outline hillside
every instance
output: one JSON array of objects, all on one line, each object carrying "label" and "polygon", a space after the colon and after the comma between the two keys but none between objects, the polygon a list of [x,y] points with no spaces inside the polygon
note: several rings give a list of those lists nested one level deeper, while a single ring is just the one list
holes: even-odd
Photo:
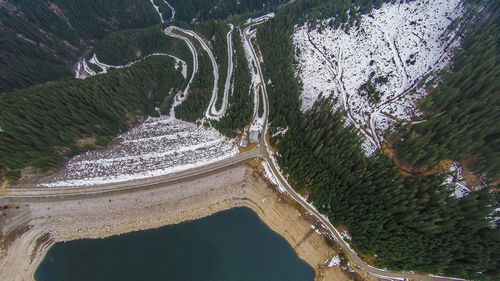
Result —
[{"label": "hillside", "polygon": [[[15,3],[7,0],[0,0],[0,63],[0,184],[8,188],[14,185],[38,192],[47,187],[79,187],[108,184],[155,177],[209,164],[221,169],[250,158],[262,158],[264,174],[298,206],[303,207],[329,229],[324,238],[340,240],[335,228],[342,229],[349,246],[341,246],[345,253],[355,253],[371,266],[396,271],[411,271],[476,280],[500,280],[500,197],[499,188],[500,154],[499,67],[500,4],[493,0],[415,0],[411,1],[367,0],[271,0],[145,0],[100,0]],[[365,263],[359,272],[373,273]],[[350,268],[342,257],[344,272]]]},{"label": "hillside", "polygon": [[[406,161],[426,159],[425,165],[436,166],[442,158],[460,161],[466,152],[485,157],[483,165],[476,166],[476,173],[491,172],[490,178],[497,173],[490,169],[498,164],[498,93],[495,55],[498,48],[498,5],[493,2],[478,6],[456,1],[413,1],[401,3],[374,4],[364,9],[354,2],[335,10],[326,9],[333,1],[296,1],[279,11],[276,17],[261,27],[257,35],[266,65],[273,132],[287,128],[285,135],[277,134],[270,140],[278,146],[278,162],[288,176],[288,181],[336,226],[347,226],[354,246],[362,253],[373,258],[376,266],[394,269],[414,270],[481,280],[497,280],[500,261],[496,253],[500,248],[497,228],[499,199],[494,187],[488,179],[476,190],[457,196],[454,177],[447,181],[448,169],[415,175],[404,173],[396,163],[377,148],[385,137],[411,141],[400,145],[406,149]],[[390,124],[407,129],[388,130]],[[454,40],[454,30],[459,30],[459,40]],[[389,124],[373,121],[391,119]],[[433,75],[427,80],[423,79],[429,73]],[[414,126],[403,126],[414,121]],[[415,159],[418,152],[424,156]],[[466,33],[467,40],[460,39]]]},{"label": "hillside", "polygon": [[464,13],[465,7],[460,0],[444,1],[414,2],[385,5],[369,14],[361,17],[359,26],[351,27],[348,31],[333,26],[334,18],[328,18],[311,27],[305,24],[296,28],[293,36],[298,58],[297,72],[303,83],[304,90],[301,94],[302,110],[310,109],[319,96],[337,100],[348,114],[348,118],[364,135],[366,140],[363,146],[369,155],[379,148],[388,127],[401,120],[410,120],[420,113],[415,110],[415,104],[426,94],[420,91],[412,91],[423,77],[440,70],[447,65],[460,41],[460,37],[455,33],[462,27],[458,20]]},{"label": "hillside", "polygon": [[160,19],[148,1],[124,0],[96,0],[80,1],[72,0],[68,1],[58,0],[51,1],[45,0],[31,0],[23,1],[1,0],[0,5],[0,93],[24,88],[47,81],[51,81],[72,77],[72,69],[75,62],[94,42],[112,31],[149,26],[159,23]]},{"label": "hillside", "polygon": [[14,180],[20,176],[19,169],[31,166],[44,171],[60,166],[65,157],[70,157],[88,149],[105,145],[119,132],[127,130],[147,116],[155,113],[155,107],[159,106],[174,92],[182,86],[184,80],[180,69],[175,69],[176,64],[172,58],[164,57],[152,57],[140,63],[123,70],[113,70],[106,74],[81,80],[71,80],[47,83],[17,92],[6,93],[0,96],[0,106],[2,110],[0,121],[0,168],[7,179]]}]

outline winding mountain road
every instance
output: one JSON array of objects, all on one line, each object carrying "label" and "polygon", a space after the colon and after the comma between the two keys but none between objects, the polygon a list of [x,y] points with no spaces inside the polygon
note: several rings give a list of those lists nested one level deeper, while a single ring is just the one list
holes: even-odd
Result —
[{"label": "winding mountain road", "polygon": [[[264,79],[257,54],[250,40],[255,34],[255,30],[250,30],[254,26],[263,22],[269,17],[255,19],[252,24],[244,30],[245,41],[249,44],[262,89],[264,106],[263,125],[258,148],[250,150],[211,164],[163,176],[128,182],[81,188],[60,188],[8,189],[0,198],[0,202],[22,202],[59,200],[71,197],[95,197],[111,193],[123,193],[146,189],[151,189],[181,180],[191,179],[239,165],[251,159],[260,158],[267,161],[273,174],[289,195],[306,210],[317,218],[338,242],[353,265],[375,277],[390,280],[402,280],[406,279],[427,281],[434,280],[462,280],[458,279],[405,272],[390,271],[372,267],[362,260],[343,238],[339,231],[329,222],[328,218],[318,212],[313,206],[309,204],[298,194],[294,190],[280,172],[266,139],[268,127],[268,117],[269,107],[267,91],[265,86]],[[215,75],[218,70],[213,54],[203,40],[194,32],[171,26],[164,31],[167,35],[181,39],[187,43],[193,55],[193,71],[190,81],[183,92],[182,100],[186,97],[189,85],[198,69],[197,53],[191,41],[185,37],[173,32],[176,29],[197,39],[210,56],[213,66]],[[217,95],[217,83],[215,82],[213,95]]]},{"label": "winding mountain road", "polygon": [[208,115],[205,115],[209,118],[219,120],[225,113],[227,109],[229,93],[231,86],[231,80],[234,67],[233,62],[233,52],[232,33],[235,27],[231,24],[229,24],[230,28],[226,36],[227,45],[228,63],[226,79],[224,89],[224,93],[223,97],[222,104],[218,111],[216,107],[218,95],[213,95],[210,102],[209,106],[207,110]]},{"label": "winding mountain road", "polygon": [[[317,218],[332,235],[342,248],[347,255],[352,264],[359,269],[364,271],[373,276],[378,278],[392,280],[406,280],[406,279],[427,281],[434,280],[464,280],[459,279],[421,274],[410,272],[399,272],[376,268],[371,266],[362,260],[343,238],[339,231],[332,225],[327,217],[319,213],[314,207],[309,204],[290,186],[288,182],[281,173],[270,149],[270,146],[267,141],[268,117],[269,107],[267,91],[264,83],[262,83],[264,103],[264,109],[265,109],[263,130],[261,134],[259,145],[261,155],[263,159],[267,161],[272,172],[281,185],[291,197],[309,212]],[[252,25],[246,28],[244,33],[246,41],[250,43],[249,45],[252,50],[252,55],[255,62],[258,62],[256,53],[250,40],[256,34],[248,30],[255,25]],[[261,81],[265,81],[262,74],[260,63],[256,63],[256,67]],[[267,18],[263,21],[258,21],[256,24],[263,22],[269,18]]]},{"label": "winding mountain road", "polygon": [[[213,84],[212,95],[210,104],[215,103],[217,98],[218,86],[219,74],[218,65],[212,51],[204,39],[200,37],[197,33],[191,30],[183,29],[179,27],[172,27],[179,31],[190,36],[198,41],[209,57],[212,65],[213,71],[214,80]],[[209,106],[205,113],[205,117],[211,119],[211,106]],[[183,38],[189,41],[186,37]]]},{"label": "winding mountain road", "polygon": [[173,26],[168,26],[164,31],[166,35],[175,38],[183,40],[186,43],[192,54],[193,60],[193,68],[192,73],[190,79],[185,88],[182,92],[180,92],[175,96],[173,104],[170,112],[170,116],[174,116],[174,108],[185,100],[187,96],[192,82],[198,70],[198,54],[196,49],[192,42],[186,37],[181,35],[174,32],[179,27]]}]

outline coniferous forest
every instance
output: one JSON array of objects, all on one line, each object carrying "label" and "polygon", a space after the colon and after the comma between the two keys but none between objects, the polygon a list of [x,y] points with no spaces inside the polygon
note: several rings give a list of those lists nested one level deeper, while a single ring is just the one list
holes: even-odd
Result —
[{"label": "coniferous forest", "polygon": [[[500,280],[500,233],[498,229],[500,200],[498,181],[500,166],[499,42],[500,28],[498,0],[464,1],[484,6],[476,20],[472,15],[461,36],[465,38],[451,65],[421,86],[430,94],[417,105],[424,114],[417,123],[400,122],[386,137],[395,153],[390,155],[379,150],[371,157],[365,156],[359,131],[346,121],[346,113],[336,108],[333,100],[319,99],[309,111],[300,111],[301,83],[294,70],[297,65],[292,37],[295,25],[309,21],[313,27],[322,19],[333,18],[326,24],[348,31],[357,25],[361,17],[390,0],[256,0],[252,1],[222,0],[169,0],[176,12],[174,21],[162,24],[150,1],[122,0],[87,0],[19,1],[5,0],[0,5],[0,176],[14,182],[24,167],[35,167],[40,173],[58,167],[70,157],[88,150],[105,146],[118,134],[127,130],[148,116],[157,116],[156,106],[167,115],[173,98],[187,83],[171,57],[151,56],[132,66],[80,80],[73,79],[72,67],[78,58],[96,54],[101,62],[113,65],[124,65],[156,52],[167,53],[182,59],[188,64],[188,80],[192,72],[192,56],[184,41],[164,35],[163,29],[170,24],[194,30],[208,40],[219,65],[219,109],[227,70],[226,35],[229,21],[233,23],[234,71],[226,116],[210,124],[226,136],[234,137],[251,121],[254,105],[250,73],[239,29],[246,17],[235,14],[257,15],[274,10],[277,16],[258,26],[257,41],[264,60],[262,64],[269,100],[269,118],[271,131],[287,127],[286,133],[273,136],[270,142],[279,150],[277,159],[289,182],[336,226],[346,226],[352,238],[352,245],[362,254],[375,257],[375,266],[398,270],[412,270],[476,280]],[[175,118],[193,122],[200,120],[209,103],[214,82],[211,60],[198,42],[192,40],[198,51],[199,65],[187,98],[175,110]],[[482,175],[484,187],[461,198],[451,196],[455,186],[443,183],[448,174],[431,171],[443,161],[465,162],[474,173]],[[425,169],[423,174],[403,173],[402,165]],[[155,1],[166,20],[172,15],[163,1]],[[259,115],[264,111],[259,104]]]},{"label": "coniferous forest", "polygon": [[[353,10],[362,13],[371,9],[349,9],[350,5],[338,5],[336,10],[325,9],[334,6],[323,1],[297,1],[280,10],[277,16],[259,28],[257,38],[264,57],[266,74],[273,84],[268,85],[271,127],[291,127],[284,136],[271,139],[279,147],[279,165],[289,174],[289,182],[300,191],[309,195],[309,200],[337,226],[344,225],[349,229],[355,246],[364,254],[377,256],[376,265],[395,269],[414,270],[482,280],[498,280],[500,276],[500,234],[495,225],[499,215],[495,210],[499,207],[500,198],[494,187],[488,186],[460,199],[450,196],[454,186],[443,185],[446,174],[433,174],[417,177],[404,175],[390,158],[380,152],[369,158],[364,155],[359,134],[353,126],[346,126],[345,115],[342,111],[332,111],[332,101],[321,100],[309,111],[301,114],[299,107],[300,84],[294,76],[294,48],[290,38],[295,23],[309,19],[315,19],[335,14],[339,17],[355,18],[341,26],[345,29],[356,22],[357,14],[352,14]],[[429,120],[414,126],[401,124],[399,134],[404,141],[398,142],[398,155],[406,161],[421,165],[433,165],[441,159],[461,160],[467,152],[477,156],[476,168],[495,176],[498,171],[498,134],[499,130],[498,97],[498,26],[494,19],[475,27],[463,44],[463,52],[456,57],[452,66],[438,77],[443,81],[420,105]],[[493,5],[491,13],[498,14],[498,9]],[[311,2],[324,2],[315,6]]]},{"label": "coniferous forest", "polygon": [[37,0],[18,1],[6,0],[0,6],[0,93],[17,89],[25,88],[38,83],[72,77],[72,66],[76,61],[92,43],[113,31],[150,26],[160,22],[159,17],[151,7],[149,1],[123,0],[88,0],[84,1],[68,0],[41,1]]},{"label": "coniferous forest", "polygon": [[258,10],[262,13],[270,10],[280,4],[288,2],[284,0],[254,0],[250,1],[228,0],[172,0],[168,2],[175,8],[176,14],[176,19],[188,22],[195,21],[202,22],[211,19],[224,19],[236,14],[242,14]]},{"label": "coniferous forest", "polygon": [[[482,277],[487,280],[494,280],[498,278],[500,243],[499,229],[492,229],[493,220],[490,216],[498,206],[499,198],[497,193],[491,193],[488,187],[460,199],[450,196],[453,190],[453,186],[443,185],[444,175],[433,175],[421,178],[403,177],[392,160],[381,153],[367,159],[362,150],[360,139],[354,127],[346,127],[343,113],[339,111],[332,113],[332,108],[328,101],[323,101],[302,116],[301,121],[294,127],[279,141],[278,146],[281,156],[279,160],[280,164],[290,176],[289,181],[300,191],[309,192],[309,198],[321,213],[326,214],[334,225],[344,225],[348,227],[355,246],[364,254],[377,255],[377,266],[390,268],[422,271],[476,279]],[[478,276],[476,272],[482,272],[482,276]]]},{"label": "coniferous forest", "polygon": [[190,87],[188,95],[185,101],[183,102],[175,108],[175,117],[186,121],[193,122],[203,117],[205,111],[209,104],[213,89],[214,77],[212,65],[208,55],[198,44],[194,44],[198,47],[198,61],[199,59],[198,71],[195,75]]},{"label": "coniferous forest", "polygon": [[25,167],[31,165],[43,171],[60,165],[64,157],[72,156],[90,148],[77,146],[78,140],[85,138],[96,138],[96,144],[105,143],[120,132],[124,132],[139,120],[154,113],[154,108],[161,105],[172,89],[179,89],[184,81],[182,74],[174,69],[174,60],[168,57],[159,57],[155,56],[123,70],[110,70],[109,73],[81,80],[72,80],[48,83],[17,92],[6,93],[0,96],[0,107],[2,111],[0,122],[0,169],[4,172]]},{"label": "coniferous forest", "polygon": [[218,121],[212,121],[213,125],[223,134],[230,137],[236,136],[236,131],[248,125],[251,121],[254,106],[254,102],[250,87],[251,75],[246,58],[240,33],[240,30],[233,30],[233,44],[235,52],[234,57],[234,69],[232,81],[233,85],[233,91],[229,98],[229,104],[225,115]]},{"label": "coniferous forest", "polygon": [[218,89],[218,96],[216,104],[216,109],[219,110],[222,104],[223,97],[228,65],[227,40],[226,35],[229,30],[229,26],[227,21],[209,20],[202,23],[198,24],[192,26],[192,30],[198,31],[200,33],[211,43],[212,50],[218,65],[219,72]]},{"label": "coniferous forest", "polygon": [[479,30],[467,38],[463,45],[464,51],[457,56],[451,69],[442,74],[442,83],[426,99],[422,101],[420,106],[425,115],[423,119],[427,121],[413,125],[405,125],[401,126],[396,144],[399,158],[410,165],[425,166],[434,166],[439,160],[450,159],[461,161],[465,157],[473,158],[472,166],[474,170],[487,172],[490,178],[498,178],[500,170],[500,105],[499,88],[500,66],[498,62],[500,58],[499,42],[500,36],[500,19],[496,18],[482,25]]},{"label": "coniferous forest", "polygon": [[189,76],[192,66],[192,56],[186,44],[181,40],[167,36],[165,34],[162,26],[157,25],[152,27],[115,32],[108,35],[96,43],[92,50],[87,56],[90,57],[91,53],[95,53],[99,60],[104,63],[111,65],[126,65],[127,63],[139,60],[153,53],[166,53],[178,57],[186,62],[189,70],[188,73]]}]

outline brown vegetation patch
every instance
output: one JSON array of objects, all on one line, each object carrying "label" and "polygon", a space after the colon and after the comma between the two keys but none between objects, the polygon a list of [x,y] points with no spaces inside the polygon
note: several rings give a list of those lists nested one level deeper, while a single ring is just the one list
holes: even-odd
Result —
[{"label": "brown vegetation patch", "polygon": [[[258,144],[256,143],[251,143],[249,142],[247,147],[243,147],[239,145],[238,146],[239,152],[241,153],[252,150],[252,149],[256,148]],[[240,145],[241,141],[241,139],[239,142]]]},{"label": "brown vegetation patch", "polygon": [[[278,148],[274,146],[270,145],[269,145],[269,149],[270,149],[272,153],[276,153],[278,152]],[[266,134],[266,137],[265,135],[267,143],[270,144],[271,144],[270,138],[272,137],[268,134]]]},{"label": "brown vegetation patch", "polygon": [[397,152],[393,145],[390,136],[381,146],[382,152],[394,161],[399,170],[402,175],[412,177],[424,177],[433,174],[442,174],[448,172],[453,164],[453,160],[443,160],[438,163],[433,167],[423,167],[413,166],[406,163],[397,157]]},{"label": "brown vegetation patch", "polygon": [[87,138],[83,138],[76,141],[75,145],[80,148],[82,148],[92,146],[95,144],[96,140],[96,138],[94,137],[89,137]]},{"label": "brown vegetation patch", "polygon": [[476,191],[480,189],[484,184],[484,180],[481,174],[474,172],[471,168],[472,164],[476,161],[477,157],[477,156],[470,154],[466,154],[464,157],[463,161],[461,162],[462,170],[462,176],[467,184],[467,185],[471,191]]},{"label": "brown vegetation patch", "polygon": [[6,252],[11,244],[19,237],[24,233],[28,231],[31,227],[27,225],[24,225],[24,226],[17,228],[13,231],[11,231],[5,234],[5,236],[1,231],[0,234],[0,248],[1,252]]},{"label": "brown vegetation patch", "polygon": [[19,237],[26,232],[31,228],[28,223],[29,213],[27,205],[0,203],[0,252],[6,252],[9,246]]},{"label": "brown vegetation patch", "polygon": [[72,29],[74,29],[71,24],[69,20],[61,9],[55,3],[49,2],[49,8],[53,13],[59,17]]}]

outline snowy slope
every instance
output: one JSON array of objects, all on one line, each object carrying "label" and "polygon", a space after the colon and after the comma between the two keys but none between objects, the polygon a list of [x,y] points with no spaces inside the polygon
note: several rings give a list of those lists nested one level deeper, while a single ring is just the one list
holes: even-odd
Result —
[{"label": "snowy slope", "polygon": [[112,146],[101,152],[91,151],[75,157],[58,173],[52,181],[41,184],[41,186],[51,187],[84,186],[120,182],[162,175],[199,166],[218,161],[238,153],[236,142],[221,135],[214,129],[208,129],[196,126],[195,124],[164,116],[156,118],[150,117],[139,126],[118,137],[119,143]]},{"label": "snowy slope", "polygon": [[[319,23],[317,27],[312,29],[306,24],[296,27],[293,37],[297,50],[297,57],[299,64],[296,70],[304,83],[304,90],[301,95],[303,111],[310,108],[320,95],[338,100],[338,105],[348,112],[348,119],[358,127],[365,136],[366,140],[364,147],[369,155],[379,147],[383,133],[391,123],[401,120],[408,120],[419,113],[415,111],[415,103],[426,94],[422,91],[411,91],[423,76],[446,66],[459,42],[454,30],[448,28],[452,22],[465,13],[461,0],[418,0],[407,3],[384,4],[381,8],[363,16],[359,28],[352,27],[348,33],[328,26],[329,19]],[[361,88],[369,79],[376,95],[369,95],[367,91]]]}]

